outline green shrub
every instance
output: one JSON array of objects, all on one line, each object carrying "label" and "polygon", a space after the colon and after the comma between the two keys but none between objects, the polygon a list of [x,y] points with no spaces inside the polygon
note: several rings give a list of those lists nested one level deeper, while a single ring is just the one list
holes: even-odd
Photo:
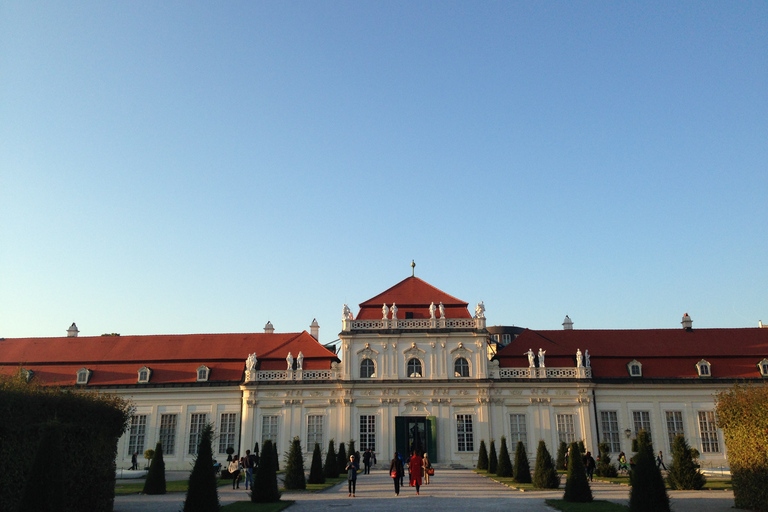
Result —
[{"label": "green shrub", "polygon": [[514,474],[514,478],[517,483],[531,483],[532,481],[530,469],[526,450],[524,444],[520,441],[518,441],[516,448]]},{"label": "green shrub", "polygon": [[280,471],[279,457],[278,452],[277,443],[272,443],[272,456],[271,458],[274,469],[275,473],[276,472]]},{"label": "green shrub", "polygon": [[155,451],[151,449],[147,449],[144,453],[144,457],[147,461],[145,468],[146,469],[150,468],[149,467],[150,463],[154,456]]},{"label": "green shrub", "polygon": [[491,440],[490,444],[489,463],[488,469],[489,473],[496,474],[498,463],[494,440]]},{"label": "green shrub", "polygon": [[183,512],[214,512],[220,510],[220,504],[218,495],[217,480],[213,466],[212,440],[213,436],[213,425],[207,423],[202,430],[194,465],[190,474]]},{"label": "green shrub", "polygon": [[336,456],[334,444],[334,440],[332,438],[329,442],[329,445],[323,470],[324,470],[324,476],[327,478],[334,478],[338,477],[339,473],[336,467]]},{"label": "green shrub", "polygon": [[558,449],[556,460],[556,470],[566,470],[565,456],[568,448],[567,444],[564,442],[560,442]]},{"label": "green shrub", "polygon": [[162,444],[158,442],[154,451],[150,466],[145,482],[143,490],[143,494],[152,495],[165,494],[166,492],[165,466],[163,456]]},{"label": "green shrub", "polygon": [[646,431],[642,430],[637,435],[637,452],[634,456],[634,466],[630,473],[630,485],[631,485],[629,506],[630,512],[670,512],[669,499],[660,469],[656,465],[652,444]]},{"label": "green shrub", "polygon": [[593,498],[589,484],[583,460],[577,443],[571,443],[569,450],[567,480],[566,478],[565,490],[563,498],[565,501],[585,503],[592,502]]},{"label": "green shrub", "polygon": [[508,450],[505,436],[502,436],[497,467],[496,474],[501,477],[513,477],[513,469],[510,457]]},{"label": "green shrub", "polygon": [[251,494],[251,501],[255,503],[268,503],[280,501],[281,493],[279,492],[275,468],[276,464],[274,458],[276,453],[273,444],[269,439],[264,442],[259,465],[254,476],[254,483]]},{"label": "green shrub", "polygon": [[534,487],[539,488],[545,488],[549,489],[558,488],[560,483],[560,478],[554,465],[551,455],[546,447],[546,443],[541,439],[537,449],[537,454],[534,473],[533,482]]},{"label": "green shrub", "polygon": [[342,441],[339,445],[339,449],[337,455],[336,463],[336,467],[338,472],[336,476],[338,476],[345,472],[344,469],[348,461],[348,459],[345,448],[345,445]]},{"label": "green shrub", "polygon": [[618,477],[618,470],[611,462],[611,458],[609,453],[610,447],[607,442],[603,442],[598,445],[599,455],[599,460],[596,466],[596,472],[597,476],[608,477]]},{"label": "green shrub", "polygon": [[692,451],[683,435],[677,435],[673,441],[672,450],[672,462],[669,467],[667,478],[667,483],[671,489],[684,490],[698,490],[702,488],[706,482],[705,476],[700,472],[699,467],[694,460]]},{"label": "green shrub", "polygon": [[309,477],[308,479],[308,483],[313,484],[321,484],[325,482],[325,478],[323,470],[322,455],[320,447],[318,443],[315,444]]},{"label": "green shrub", "polygon": [[485,444],[484,440],[481,440],[479,450],[477,466],[477,470],[487,470],[489,466],[488,453]]},{"label": "green shrub", "polygon": [[303,454],[299,437],[294,437],[292,441],[286,465],[284,479],[284,488],[293,490],[300,489],[306,489],[306,481],[304,471],[304,463]]}]

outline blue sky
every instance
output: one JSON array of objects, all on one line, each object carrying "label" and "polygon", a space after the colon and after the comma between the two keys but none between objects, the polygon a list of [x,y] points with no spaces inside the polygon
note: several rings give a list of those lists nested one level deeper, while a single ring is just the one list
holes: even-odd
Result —
[{"label": "blue sky", "polygon": [[489,323],[556,330],[567,313],[579,328],[676,328],[687,311],[697,327],[752,327],[768,319],[768,4],[764,2],[31,2],[11,0],[0,6],[0,337],[59,336],[75,320],[83,335],[224,332],[259,332],[269,319],[280,332],[301,331],[317,317],[323,343],[337,338],[343,304],[357,305],[410,275],[413,259],[418,277],[471,304],[484,300]]}]

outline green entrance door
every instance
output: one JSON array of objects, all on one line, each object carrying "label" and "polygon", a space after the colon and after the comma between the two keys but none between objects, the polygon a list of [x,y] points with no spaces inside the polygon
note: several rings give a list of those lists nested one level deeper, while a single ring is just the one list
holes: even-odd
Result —
[{"label": "green entrance door", "polygon": [[412,451],[416,450],[420,453],[428,452],[431,462],[438,462],[437,458],[436,441],[436,418],[432,416],[424,417],[407,416],[405,417],[399,416],[395,418],[396,442],[396,449],[406,460]]}]

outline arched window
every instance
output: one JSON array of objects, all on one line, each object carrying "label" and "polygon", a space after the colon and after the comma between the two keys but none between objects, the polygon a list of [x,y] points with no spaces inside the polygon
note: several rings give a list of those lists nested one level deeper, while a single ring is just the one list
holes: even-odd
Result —
[{"label": "arched window", "polygon": [[208,381],[210,369],[207,366],[203,365],[197,368],[197,381],[199,382]]},{"label": "arched window", "polygon": [[416,358],[413,358],[408,361],[407,366],[407,376],[412,377],[422,377],[422,365],[420,360]]},{"label": "arched window", "polygon": [[454,367],[455,373],[455,377],[470,377],[469,370],[469,363],[464,357],[460,357],[455,360]]},{"label": "arched window", "polygon": [[375,376],[375,365],[373,361],[369,358],[364,358],[361,363],[360,368],[360,378],[371,378]]}]

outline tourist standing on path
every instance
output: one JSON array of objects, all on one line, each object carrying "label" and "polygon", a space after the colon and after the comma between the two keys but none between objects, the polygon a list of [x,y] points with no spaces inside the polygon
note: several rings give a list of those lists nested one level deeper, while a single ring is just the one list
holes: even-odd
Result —
[{"label": "tourist standing on path", "polygon": [[354,497],[355,495],[357,475],[358,466],[355,461],[355,456],[351,454],[349,462],[344,469],[348,472],[348,496]]},{"label": "tourist standing on path", "polygon": [[657,468],[659,467],[663,467],[663,468],[666,472],[667,469],[663,461],[663,456],[662,451],[659,451],[657,458]]},{"label": "tourist standing on path", "polygon": [[401,481],[403,477],[404,473],[404,469],[403,465],[402,460],[398,452],[395,452],[394,456],[390,464],[390,475],[393,479],[396,496],[399,496]]},{"label": "tourist standing on path", "polygon": [[254,461],[252,456],[250,450],[246,450],[246,455],[243,460],[243,465],[245,469],[245,489],[247,490],[253,486],[253,477]]},{"label": "tourist standing on path", "polygon": [[239,490],[239,477],[241,469],[241,464],[239,458],[239,454],[233,456],[233,458],[228,467],[229,472],[233,478],[233,482],[232,486],[233,490],[237,487]]},{"label": "tourist standing on path", "polygon": [[423,471],[424,485],[429,485],[430,481],[430,475],[429,471],[431,468],[431,464],[428,458],[428,454],[424,452],[423,463]]},{"label": "tourist standing on path", "polygon": [[370,474],[371,460],[371,454],[370,449],[366,449],[362,457],[364,465],[364,474]]},{"label": "tourist standing on path", "polygon": [[596,463],[594,459],[589,451],[587,451],[584,457],[584,463],[588,478],[591,483],[593,480],[593,475],[596,467]]},{"label": "tourist standing on path", "polygon": [[422,483],[421,475],[423,466],[423,459],[418,454],[418,452],[414,451],[409,461],[410,481],[410,486],[416,486],[416,494],[419,495],[419,490]]}]

